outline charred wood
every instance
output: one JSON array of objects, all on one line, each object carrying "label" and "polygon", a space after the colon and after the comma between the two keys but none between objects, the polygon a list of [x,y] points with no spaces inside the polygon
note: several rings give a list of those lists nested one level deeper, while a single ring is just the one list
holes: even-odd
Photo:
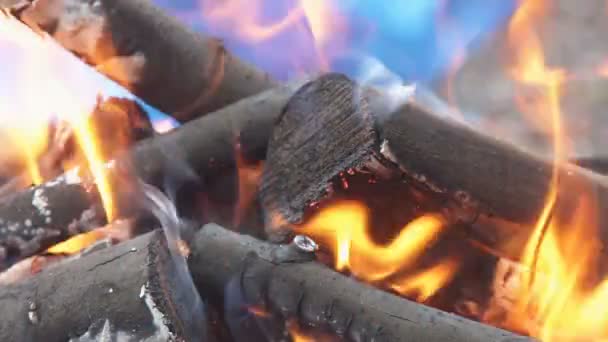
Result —
[{"label": "charred wood", "polygon": [[89,341],[98,339],[152,341],[166,340],[183,341],[203,341],[205,330],[200,326],[204,320],[204,314],[200,299],[189,278],[187,282],[177,274],[181,269],[172,256],[162,233],[157,231],[118,245],[95,252],[77,259],[55,265],[18,284],[3,286],[0,290],[0,299],[3,319],[0,323],[0,338],[4,341]]},{"label": "charred wood", "polygon": [[[273,124],[284,105],[296,89],[297,85],[279,87],[238,102],[216,112],[185,124],[172,132],[141,141],[125,154],[118,157],[109,169],[110,177],[123,181],[115,195],[125,216],[132,213],[137,204],[133,179],[134,175],[145,181],[162,187],[169,186],[189,189],[193,187],[206,192],[216,191],[229,208],[226,213],[208,219],[231,224],[234,203],[237,199],[239,186],[256,187],[256,183],[246,184],[247,179],[238,179],[237,168],[237,159],[242,158],[246,163],[255,164],[263,160]],[[4,268],[17,261],[40,252],[72,235],[101,226],[106,222],[99,196],[92,181],[80,178],[76,172],[68,172],[55,180],[36,186],[3,199],[0,204],[0,268]],[[188,196],[184,202],[191,203],[193,198]],[[223,185],[214,190],[214,183]],[[252,208],[254,221],[256,210]]]},{"label": "charred wood", "polygon": [[238,100],[268,89],[276,85],[267,74],[247,64],[227,51],[220,40],[193,32],[147,0],[121,1],[52,0],[48,1],[22,1],[13,6],[13,13],[30,27],[47,33],[63,46],[103,73],[129,89],[150,104],[182,121],[216,110]]},{"label": "charred wood", "polygon": [[245,331],[252,340],[256,334],[251,324],[245,326],[247,318],[242,312],[243,308],[256,308],[265,313],[250,316],[248,320],[256,320],[259,327],[263,327],[257,336],[277,336],[272,327],[273,321],[297,320],[302,325],[326,330],[351,341],[530,341],[530,339],[464,319],[387,293],[335,272],[316,262],[311,260],[311,254],[302,250],[295,252],[285,252],[290,248],[297,248],[292,245],[274,245],[226,230],[211,223],[197,233],[191,245],[192,254],[189,259],[190,270],[201,293],[210,294],[209,298],[217,298],[220,305],[226,305],[225,319],[236,318],[241,325],[233,332],[237,333]]},{"label": "charred wood", "polygon": [[[330,73],[302,87],[290,100],[276,125],[268,147],[268,154],[260,189],[261,202],[267,213],[271,236],[281,239],[288,230],[283,228],[303,221],[310,205],[331,197],[330,181],[349,169],[364,169],[398,178],[420,189],[444,205],[446,217],[455,223],[472,224],[481,217],[502,219],[511,223],[509,232],[501,236],[524,235],[526,240],[547,201],[547,194],[553,181],[553,163],[438,114],[410,99],[396,109],[388,107],[389,97],[373,89],[362,89],[344,76]],[[598,207],[600,236],[608,237],[605,209],[608,204],[608,184],[603,176],[569,163],[563,163],[557,168],[556,181],[558,194],[553,217],[557,219],[568,219],[582,198],[591,199]],[[474,235],[485,229],[485,240],[497,245],[506,241],[496,237],[491,224],[472,231]],[[522,243],[509,250],[510,258],[517,259],[526,243]]]}]

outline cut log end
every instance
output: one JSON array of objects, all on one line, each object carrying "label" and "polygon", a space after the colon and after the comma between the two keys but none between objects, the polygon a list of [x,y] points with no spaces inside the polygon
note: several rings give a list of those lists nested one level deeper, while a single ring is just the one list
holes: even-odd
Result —
[{"label": "cut log end", "polygon": [[[303,86],[288,102],[276,125],[269,143],[264,175],[260,189],[262,203],[269,214],[291,223],[298,223],[303,219],[305,207],[324,197],[332,190],[327,188],[331,179],[341,172],[362,166],[372,158],[373,151],[378,149],[379,145],[373,122],[366,103],[355,83],[343,76],[336,74],[329,74]],[[271,217],[268,222],[276,222]]]},{"label": "cut log end", "polygon": [[181,270],[170,253],[162,233],[157,231],[115,246],[101,250],[71,261],[54,265],[21,283],[3,287],[0,291],[0,300],[3,319],[0,323],[0,339],[4,341],[26,340],[31,341],[85,341],[95,340],[103,336],[120,337],[144,341],[170,340],[179,341],[195,341],[202,340],[204,332],[200,327],[204,319],[200,300],[189,278],[187,282],[178,274]]}]

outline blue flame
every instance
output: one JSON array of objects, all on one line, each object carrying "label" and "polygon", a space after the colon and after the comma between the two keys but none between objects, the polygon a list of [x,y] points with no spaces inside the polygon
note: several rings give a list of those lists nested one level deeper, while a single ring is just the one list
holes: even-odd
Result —
[{"label": "blue flame", "polygon": [[[474,48],[478,39],[495,30],[511,16],[516,6],[516,0],[487,1],[483,0],[325,0],[337,6],[340,14],[348,20],[349,30],[346,45],[348,49],[342,58],[332,59],[331,70],[345,73],[355,78],[365,75],[367,62],[372,58],[382,64],[402,81],[430,82],[444,74],[457,53],[464,48],[468,51]],[[212,0],[153,0],[160,6],[168,10],[195,29],[222,38],[231,52],[269,72],[279,80],[289,79],[297,72],[313,73],[319,70],[313,38],[310,33],[299,30],[291,30],[263,42],[248,42],[225,28],[216,27],[206,20],[198,5],[199,1]],[[296,4],[296,0],[266,0],[263,14],[269,20],[281,18]],[[106,96],[117,96],[132,97],[127,91],[107,80],[103,80],[101,88]],[[154,123],[161,122],[165,125],[169,117],[149,106],[144,106]],[[19,62],[18,54],[0,54],[0,60],[4,66]],[[0,82],[0,93],[11,98],[11,82]],[[298,64],[294,65],[293,54],[284,52],[297,51]],[[6,79],[16,79],[18,75],[4,75]],[[302,40],[302,34],[309,34],[308,40]],[[11,68],[7,68],[3,73],[10,73]],[[449,21],[450,27],[441,26]]]},{"label": "blue flame", "polygon": [[[516,7],[516,0],[489,1],[483,0],[333,0],[326,0],[338,7],[341,15],[346,18],[352,31],[347,38],[347,45],[351,53],[332,61],[331,69],[356,77],[362,63],[356,56],[375,57],[404,80],[421,82],[430,81],[442,75],[460,51],[474,49],[477,41],[500,27],[513,13]],[[215,27],[201,15],[188,16],[188,23],[196,29],[222,38],[229,49],[237,55],[267,71],[277,78],[284,80],[294,73],[293,57],[282,51],[298,48],[298,53],[309,54],[314,48],[312,38],[302,46],[294,46],[296,35],[302,41],[301,32],[285,32],[265,42],[248,42],[226,28]],[[157,4],[175,13],[202,13],[194,0],[156,0]],[[263,14],[268,18],[280,18],[295,4],[295,0],[266,0]],[[303,55],[298,58],[306,62],[298,68],[312,73],[319,67],[313,62],[314,56]],[[450,27],[441,26],[449,21]]]}]

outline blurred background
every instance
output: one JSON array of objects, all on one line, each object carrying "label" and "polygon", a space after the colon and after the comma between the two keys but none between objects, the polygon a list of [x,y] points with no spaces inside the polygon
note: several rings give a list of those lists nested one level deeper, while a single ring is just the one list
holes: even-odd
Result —
[{"label": "blurred background", "polygon": [[526,25],[533,26],[533,33],[539,37],[546,69],[558,69],[567,75],[560,83],[560,107],[565,129],[564,136],[571,155],[601,155],[608,138],[608,117],[604,114],[608,99],[604,78],[608,73],[608,2],[604,0],[531,0],[527,1],[505,0],[395,0],[389,1],[353,0],[154,0],[160,5],[194,28],[222,38],[232,52],[283,80],[324,70],[340,71],[360,80],[374,79],[416,83],[430,89],[447,103],[462,119],[533,151],[550,154],[550,145],[546,128],[551,126],[550,117],[541,113],[522,113],[520,101],[534,102],[539,90],[534,86],[522,91],[521,82],[515,82],[509,70],[513,55],[522,48],[530,32],[519,33],[520,37],[507,34],[509,25],[513,25],[514,15],[518,9],[529,14]]}]

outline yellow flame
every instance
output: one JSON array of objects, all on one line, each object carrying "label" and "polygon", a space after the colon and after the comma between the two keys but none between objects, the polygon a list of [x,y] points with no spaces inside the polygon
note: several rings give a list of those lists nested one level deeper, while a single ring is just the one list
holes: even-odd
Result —
[{"label": "yellow flame", "polygon": [[511,309],[507,325],[518,330],[523,329],[544,341],[608,340],[608,306],[608,279],[600,282],[594,280],[599,255],[597,221],[598,208],[592,191],[584,184],[575,184],[579,188],[567,190],[578,195],[578,202],[570,218],[566,219],[563,214],[556,211],[559,193],[560,175],[563,171],[567,150],[561,116],[560,99],[560,88],[566,78],[566,71],[546,66],[542,45],[534,26],[546,12],[550,4],[542,0],[529,0],[522,4],[510,22],[508,35],[515,61],[509,70],[519,85],[538,88],[543,91],[532,104],[517,98],[521,111],[532,117],[532,122],[544,126],[546,133],[552,138],[553,150],[553,161],[552,174],[544,207],[540,213],[522,256],[523,270],[519,276],[516,304]]},{"label": "yellow flame", "polygon": [[106,172],[107,168],[99,150],[99,142],[96,140],[95,133],[91,126],[91,122],[86,118],[80,118],[72,122],[76,136],[80,146],[83,150],[89,166],[95,180],[106,213],[106,217],[109,222],[115,219],[115,210],[113,200],[113,193],[111,188],[109,179]]},{"label": "yellow flame", "polygon": [[46,181],[44,172],[41,172],[38,160],[45,151],[49,134],[49,122],[54,116],[62,119],[71,126],[78,144],[86,160],[77,161],[88,167],[93,176],[103,202],[108,220],[116,218],[112,199],[113,193],[105,169],[103,157],[100,151],[100,141],[92,122],[95,118],[91,116],[97,93],[89,94],[88,98],[82,95],[82,89],[92,90],[89,86],[97,75],[92,71],[78,80],[79,84],[71,83],[65,80],[66,74],[73,75],[83,66],[76,59],[45,35],[38,35],[12,17],[0,14],[0,45],[8,45],[15,54],[15,60],[20,60],[13,68],[18,78],[11,81],[16,94],[10,103],[19,103],[13,108],[2,106],[0,114],[0,119],[13,142],[22,149],[20,155],[32,180],[37,184]]},{"label": "yellow flame", "polygon": [[53,254],[73,254],[77,253],[81,251],[85,248],[91,245],[105,236],[103,232],[95,230],[89,232],[77,235],[67,240],[57,244],[48,249],[47,248],[47,252]]},{"label": "yellow flame", "polygon": [[436,291],[451,280],[455,272],[459,269],[460,263],[457,259],[449,259],[421,272],[394,282],[390,287],[399,294],[409,296],[415,296],[416,300],[423,302],[436,293]]},{"label": "yellow flame", "polygon": [[[387,278],[412,266],[425,250],[439,235],[444,228],[446,223],[441,216],[433,214],[427,214],[412,221],[401,230],[396,238],[386,245],[380,245],[374,242],[368,231],[367,223],[369,214],[368,209],[359,202],[351,201],[342,201],[322,210],[297,230],[312,237],[331,250],[335,258],[335,268],[340,271],[349,271],[354,275],[361,279],[372,282],[382,281],[389,286],[394,286],[397,291],[400,287],[405,292],[411,292],[415,289],[419,290],[423,297],[428,297],[450,280],[456,269],[452,263],[446,263],[415,276],[401,279],[398,284]],[[411,285],[405,284],[412,281]]]}]

